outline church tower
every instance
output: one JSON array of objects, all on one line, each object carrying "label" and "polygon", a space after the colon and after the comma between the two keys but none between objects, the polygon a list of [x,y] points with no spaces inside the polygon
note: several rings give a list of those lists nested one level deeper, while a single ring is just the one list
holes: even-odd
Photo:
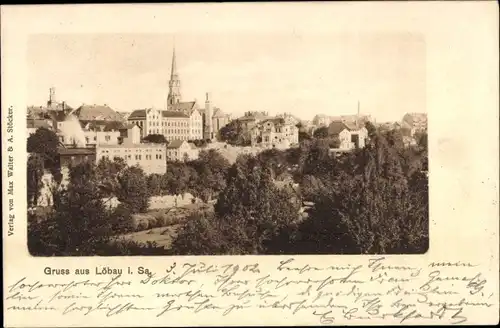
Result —
[{"label": "church tower", "polygon": [[167,107],[171,106],[181,101],[181,97],[180,88],[181,86],[180,81],[177,70],[176,61],[176,57],[175,48],[174,46],[173,52],[171,70],[171,74],[169,84],[169,92],[167,100]]}]

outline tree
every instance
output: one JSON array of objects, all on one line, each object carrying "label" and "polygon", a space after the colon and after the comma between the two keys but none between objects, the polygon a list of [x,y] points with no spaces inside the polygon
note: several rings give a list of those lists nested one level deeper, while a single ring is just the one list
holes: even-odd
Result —
[{"label": "tree", "polygon": [[118,177],[119,191],[117,197],[120,202],[126,204],[132,213],[146,212],[149,208],[150,194],[146,176],[142,168],[135,166],[124,168],[122,173]]},{"label": "tree", "polygon": [[368,120],[365,124],[365,128],[367,129],[368,135],[369,138],[373,138],[376,135],[377,131],[376,126],[375,128],[374,124],[369,121]]},{"label": "tree", "polygon": [[291,196],[287,191],[278,189],[273,181],[270,167],[260,164],[257,158],[245,155],[238,158],[236,162],[230,169],[228,175],[228,185],[220,195],[215,207],[217,219],[225,223],[221,226],[229,230],[225,235],[226,243],[225,247],[228,252],[234,254],[255,254],[264,253],[269,251],[266,247],[266,242],[276,236],[282,228],[297,220],[298,216],[298,209],[297,204],[291,201]]},{"label": "tree", "polygon": [[91,255],[96,254],[97,250],[108,242],[112,233],[109,215],[105,209],[102,199],[102,195],[100,189],[97,184],[97,177],[95,166],[90,163],[83,163],[70,168],[70,180],[67,190],[63,190],[59,191],[54,200],[54,211],[55,231],[52,235],[58,246],[57,248],[61,255]]},{"label": "tree", "polygon": [[196,184],[192,188],[196,195],[207,201],[214,197],[226,187],[226,175],[231,163],[215,149],[211,149],[207,151],[201,151],[197,160],[191,162],[190,166],[195,170],[197,178]]},{"label": "tree", "polygon": [[120,192],[120,187],[118,179],[119,174],[127,167],[127,165],[124,159],[116,156],[113,160],[111,160],[105,157],[98,162],[96,169],[96,173],[98,178],[98,184],[104,197],[110,197],[117,196]]},{"label": "tree", "polygon": [[219,133],[221,141],[224,141],[230,144],[235,145],[246,145],[249,141],[244,131],[242,123],[238,120],[233,120],[225,126],[220,129]]},{"label": "tree", "polygon": [[275,148],[271,149],[265,150],[258,154],[257,156],[261,163],[261,165],[269,165],[272,173],[272,177],[275,178],[283,173],[287,171],[288,165],[286,155],[286,153],[280,150]]},{"label": "tree", "polygon": [[428,147],[428,137],[427,132],[423,131],[419,132],[418,131],[415,135],[415,139],[417,143],[417,144],[422,150],[427,151]]},{"label": "tree", "polygon": [[58,150],[59,144],[59,139],[57,135],[52,131],[44,127],[42,127],[37,129],[35,133],[29,136],[27,142],[27,152],[39,154],[42,158],[44,163],[44,167],[48,169],[52,173],[53,177],[58,185],[62,180],[62,175],[60,171],[59,154]]},{"label": "tree", "polygon": [[299,131],[299,142],[303,141],[304,140],[310,140],[311,138],[310,134],[304,131]]},{"label": "tree", "polygon": [[309,218],[299,228],[300,241],[296,241],[297,247],[314,253],[424,253],[428,244],[428,221],[425,174],[414,175],[414,183],[405,175],[400,155],[401,150],[397,138],[390,140],[394,135],[383,135],[377,134],[366,148],[349,155],[336,174],[323,179],[323,183],[329,187],[321,189],[313,199],[314,205]]},{"label": "tree", "polygon": [[167,172],[163,176],[161,184],[162,188],[166,193],[175,195],[179,194],[183,194],[189,190],[189,185],[192,173],[190,169],[186,163],[180,162],[174,162],[169,165]]},{"label": "tree", "polygon": [[148,176],[148,187],[151,195],[160,195],[164,194],[162,192],[161,185],[162,175],[158,174],[152,174]]},{"label": "tree", "polygon": [[316,129],[313,134],[313,137],[318,139],[322,139],[327,138],[329,134],[328,127],[321,127],[317,129]]},{"label": "tree", "polygon": [[58,153],[59,139],[56,134],[52,131],[44,127],[42,127],[37,129],[35,133],[29,136],[27,142],[27,153],[36,153],[40,155],[47,164],[47,161],[49,165],[55,165],[58,161]]},{"label": "tree", "polygon": [[281,190],[276,187],[271,176],[270,167],[262,166],[257,158],[249,155],[239,156],[235,164],[229,169],[227,186],[219,195],[213,215],[208,214],[200,215],[189,220],[174,242],[172,249],[175,254],[239,254],[256,254],[276,252],[275,244],[269,243],[285,228],[298,217],[298,207],[286,190]]},{"label": "tree", "polygon": [[167,144],[168,142],[163,134],[150,134],[143,138],[143,141],[152,143],[163,144]]},{"label": "tree", "polygon": [[36,206],[38,202],[43,184],[42,178],[44,173],[44,167],[43,158],[39,154],[35,153],[29,156],[27,164],[27,199],[29,207]]}]

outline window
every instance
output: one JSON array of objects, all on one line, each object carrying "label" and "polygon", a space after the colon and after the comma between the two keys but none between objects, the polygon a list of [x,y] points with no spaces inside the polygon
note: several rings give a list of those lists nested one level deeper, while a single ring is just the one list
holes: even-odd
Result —
[{"label": "window", "polygon": [[162,159],[162,155],[160,153],[158,156],[160,160]]},{"label": "window", "polygon": [[110,136],[108,135],[106,135],[105,138],[106,141],[110,141]]}]

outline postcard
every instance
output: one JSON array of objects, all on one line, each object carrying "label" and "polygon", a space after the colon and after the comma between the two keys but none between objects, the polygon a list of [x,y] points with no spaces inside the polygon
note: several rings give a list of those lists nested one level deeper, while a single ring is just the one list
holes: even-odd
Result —
[{"label": "postcard", "polygon": [[499,319],[499,161],[499,100],[498,9],[495,2],[439,2],[237,3],[1,6],[2,180],[4,271],[4,326],[11,327],[230,326],[496,324]]}]

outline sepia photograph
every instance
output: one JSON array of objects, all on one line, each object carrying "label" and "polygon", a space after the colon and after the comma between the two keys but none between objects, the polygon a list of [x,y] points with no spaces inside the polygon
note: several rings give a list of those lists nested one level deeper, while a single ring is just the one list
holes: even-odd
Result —
[{"label": "sepia photograph", "polygon": [[27,47],[27,211],[28,251],[33,256],[228,255],[335,254],[424,254],[429,248],[429,204],[426,87],[426,42],[420,34],[379,32],[350,34],[208,34],[41,34],[29,36]]},{"label": "sepia photograph", "polygon": [[462,325],[499,324],[499,165],[497,156],[499,147],[498,5],[492,1],[430,2],[347,1],[343,2],[206,3],[164,4],[93,4],[38,6],[0,5],[1,27],[2,177],[4,325],[10,327],[90,327],[163,326],[182,327],[261,326]]}]

